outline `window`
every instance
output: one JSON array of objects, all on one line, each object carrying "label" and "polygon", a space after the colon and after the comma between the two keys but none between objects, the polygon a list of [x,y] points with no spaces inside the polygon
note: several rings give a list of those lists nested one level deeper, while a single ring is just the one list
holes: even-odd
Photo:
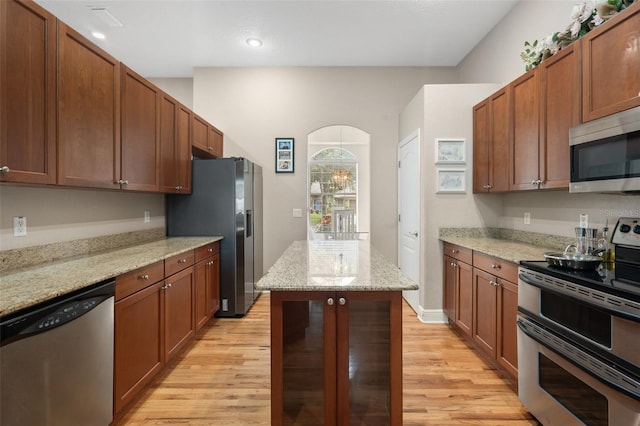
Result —
[{"label": "window", "polygon": [[308,138],[308,226],[310,239],[343,238],[357,238],[369,233],[369,135],[356,128],[345,126],[329,126],[310,134]]}]

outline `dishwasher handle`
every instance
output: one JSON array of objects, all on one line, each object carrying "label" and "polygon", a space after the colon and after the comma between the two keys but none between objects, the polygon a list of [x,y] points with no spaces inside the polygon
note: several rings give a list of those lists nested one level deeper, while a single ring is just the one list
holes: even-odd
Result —
[{"label": "dishwasher handle", "polygon": [[0,320],[0,347],[30,336],[48,331],[79,318],[92,310],[102,303],[115,295],[115,280],[111,279],[42,303]]}]

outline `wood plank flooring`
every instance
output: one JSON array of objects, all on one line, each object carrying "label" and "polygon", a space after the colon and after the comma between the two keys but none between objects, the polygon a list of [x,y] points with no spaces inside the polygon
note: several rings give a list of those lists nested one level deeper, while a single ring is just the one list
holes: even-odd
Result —
[{"label": "wood plank flooring", "polygon": [[[269,294],[263,294],[246,317],[239,319],[213,319],[199,332],[194,344],[177,358],[152,384],[142,396],[119,421],[118,425],[160,425],[173,424],[242,426],[270,424],[270,369]],[[412,309],[403,301],[403,386],[404,426],[445,425],[535,425],[539,424],[523,407],[509,384],[477,355],[446,325],[421,323]]]}]

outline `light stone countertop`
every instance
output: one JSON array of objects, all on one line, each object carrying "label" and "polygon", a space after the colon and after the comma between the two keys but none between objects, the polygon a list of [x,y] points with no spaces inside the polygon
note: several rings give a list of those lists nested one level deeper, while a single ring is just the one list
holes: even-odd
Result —
[{"label": "light stone countertop", "polygon": [[0,316],[7,315],[42,302],[117,276],[175,255],[222,239],[222,237],[172,237],[143,244],[96,254],[81,256],[3,273],[0,277]]},{"label": "light stone countertop", "polygon": [[441,240],[447,242],[471,249],[500,259],[518,264],[522,260],[545,260],[544,255],[545,252],[554,252],[563,251],[556,248],[550,247],[544,247],[517,241],[488,237],[454,236],[449,235],[440,237]]},{"label": "light stone countertop", "polygon": [[256,288],[260,290],[285,291],[397,291],[418,289],[418,285],[407,277],[401,270],[373,248],[369,241],[357,240],[315,240],[311,241],[296,241],[291,244],[263,277],[256,283]]}]

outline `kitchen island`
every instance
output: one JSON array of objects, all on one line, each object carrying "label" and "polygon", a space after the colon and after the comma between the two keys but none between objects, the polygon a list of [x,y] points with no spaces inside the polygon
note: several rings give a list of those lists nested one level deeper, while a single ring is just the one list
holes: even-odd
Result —
[{"label": "kitchen island", "polygon": [[402,291],[418,289],[418,285],[405,276],[400,270],[371,246],[369,241],[347,240],[297,241],[290,246],[256,285],[258,290],[271,290],[271,413],[273,425],[292,424],[345,424],[402,425]]}]

